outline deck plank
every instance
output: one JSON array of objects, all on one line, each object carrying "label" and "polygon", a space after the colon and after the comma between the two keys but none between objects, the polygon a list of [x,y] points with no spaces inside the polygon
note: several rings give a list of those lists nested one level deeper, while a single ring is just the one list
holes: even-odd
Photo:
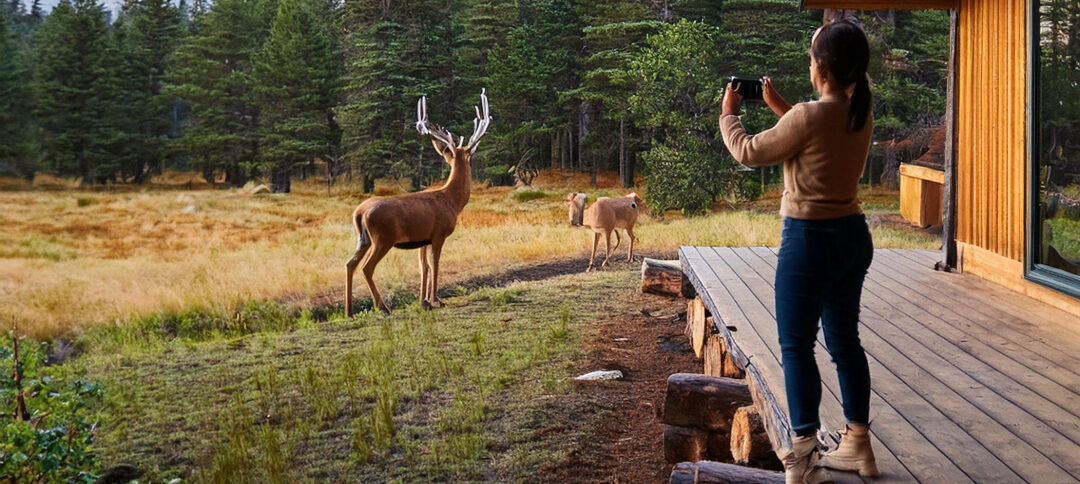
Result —
[{"label": "deck plank", "polygon": [[[1002,304],[996,297],[984,298],[981,293],[987,288],[970,288],[962,290],[949,283],[964,276],[915,270],[906,267],[893,251],[881,251],[879,258],[882,276],[890,280],[887,284],[914,287],[923,287],[930,290],[920,291],[911,297],[932,308],[945,320],[962,323],[955,326],[1002,351],[1010,351],[1028,365],[1044,366],[1054,371],[1069,374],[1066,381],[1054,379],[1063,385],[1076,388],[1080,374],[1072,369],[1080,366],[1080,356],[1049,343],[1051,339],[1066,348],[1076,348],[1080,339],[1073,339],[1059,333],[1047,333],[1045,329],[1001,310]],[[1055,374],[1048,374],[1052,379]]]},{"label": "deck plank", "polygon": [[[941,273],[926,267],[919,267],[918,270],[910,271],[909,275],[931,280],[935,284],[949,286],[952,290],[945,292],[951,297],[952,302],[971,307],[974,311],[1002,321],[1008,321],[1010,325],[1027,332],[1042,335],[1049,344],[1060,343],[1066,354],[1080,343],[1080,317],[1043,303],[1031,304],[1034,300],[1027,296],[976,277],[969,277],[956,273],[946,273],[947,277],[940,277]],[[906,258],[907,251],[895,249],[881,249],[886,258]],[[955,294],[962,295],[960,299],[950,296]]]},{"label": "deck plank", "polygon": [[[974,278],[933,271],[933,265],[941,256],[940,251],[878,249],[864,289],[861,336],[871,365],[873,437],[883,477],[872,482],[953,482],[982,481],[1080,482],[1080,374],[1075,369],[1080,361],[1080,318]],[[776,248],[680,248],[686,271],[705,275],[696,285],[720,323],[735,328],[726,335],[743,361],[772,395],[777,420],[783,420],[786,428],[774,425],[772,431],[788,430],[782,370],[776,333],[773,282],[776,260]],[[843,424],[838,381],[819,334],[817,360],[823,381],[822,422],[829,429]]]},{"label": "deck plank", "polygon": [[[772,357],[764,341],[757,337],[754,328],[737,307],[734,300],[723,285],[716,271],[705,260],[697,247],[682,247],[679,251],[684,270],[700,294],[704,294],[703,301],[729,343],[733,343],[731,332],[727,330],[728,325],[744,331],[740,344],[729,344],[734,361],[746,372],[749,383],[754,390],[755,398],[774,447],[778,451],[790,448],[790,423],[786,418],[778,419],[777,415],[785,415],[786,397],[783,392],[783,383],[768,379],[779,373],[779,361]],[[754,355],[753,363],[748,355]]]},{"label": "deck plank", "polygon": [[[874,357],[874,353],[867,349],[872,376],[872,419],[874,423],[872,431],[888,444],[889,449],[904,449],[903,458],[899,459],[921,482],[959,482],[972,479],[978,482],[997,479],[1003,476],[1016,476],[1008,468],[999,462],[982,446],[968,435],[944,414],[910,388],[904,379]],[[881,410],[897,412],[905,418],[903,422],[881,422]],[[830,365],[820,370],[823,380],[836,380],[835,369]],[[945,451],[951,448],[966,448],[970,450],[959,457],[946,455]],[[767,256],[762,259],[775,274],[776,258]],[[824,343],[819,333],[819,346],[824,348]],[[864,319],[864,346],[866,321]]]},{"label": "deck plank", "polygon": [[[912,281],[899,279],[893,275],[879,272],[875,268],[867,284],[869,292],[896,294],[887,303],[904,318],[917,322],[923,332],[907,332],[936,353],[956,355],[948,362],[1022,407],[1030,409],[1043,420],[1048,422],[1076,444],[1080,444],[1080,407],[1074,403],[1080,400],[1080,375],[1044,358],[1037,348],[1026,348],[1002,335],[1004,331],[992,332],[951,310],[935,310],[935,314],[929,313],[926,308],[935,308],[935,302],[924,294],[935,289],[926,287],[921,290]],[[1001,330],[1004,323],[999,322],[998,326]]]},{"label": "deck plank", "polygon": [[[874,482],[909,482],[914,479],[912,472],[903,465],[891,451],[892,447],[903,446],[903,440],[915,438],[917,431],[899,417],[899,413],[874,393],[871,397],[872,402],[886,420],[890,422],[890,427],[906,427],[898,434],[900,438],[887,443],[880,439],[876,432],[871,432],[872,444],[876,450],[876,459],[882,475]],[[735,259],[729,259],[729,266],[740,273],[745,281],[752,287],[758,299],[775,319],[774,279],[775,269],[750,248],[734,248],[730,250]],[[846,423],[840,401],[839,383],[833,366],[829,361],[823,340],[819,339],[815,353],[824,388],[820,416],[823,425],[829,430],[842,429]],[[919,461],[929,464],[936,463],[931,472],[925,472],[920,476],[925,480],[948,480],[952,482],[961,482],[966,479],[940,452],[932,448],[920,448]],[[722,252],[723,248],[715,249]]]}]

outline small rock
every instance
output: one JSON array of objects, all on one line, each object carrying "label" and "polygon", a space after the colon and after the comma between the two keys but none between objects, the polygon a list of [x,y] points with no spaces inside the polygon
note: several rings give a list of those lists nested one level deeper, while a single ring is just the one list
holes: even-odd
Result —
[{"label": "small rock", "polygon": [[613,339],[614,342],[622,342],[629,341],[629,339],[624,337],[618,337]]},{"label": "small rock", "polygon": [[264,184],[262,184],[255,187],[250,190],[250,194],[255,195],[265,193],[271,193],[271,189]]},{"label": "small rock", "polygon": [[197,207],[193,204],[190,204],[183,208],[180,212],[184,214],[189,214],[193,213],[197,211]]},{"label": "small rock", "polygon": [[591,381],[602,380],[621,380],[624,376],[622,372],[618,370],[599,370],[584,374],[575,378],[575,380]]}]

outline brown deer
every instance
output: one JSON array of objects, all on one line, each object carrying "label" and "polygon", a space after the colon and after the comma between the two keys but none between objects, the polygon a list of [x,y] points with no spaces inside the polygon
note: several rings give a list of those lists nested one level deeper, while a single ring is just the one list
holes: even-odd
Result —
[{"label": "brown deer", "polygon": [[[351,318],[352,283],[355,270],[359,265],[376,308],[388,314],[389,310],[383,301],[372,278],[376,266],[392,247],[403,249],[419,248],[420,286],[420,305],[425,309],[444,306],[444,302],[437,296],[439,263],[444,242],[455,229],[457,218],[469,200],[471,187],[470,160],[490,123],[486,91],[481,92],[481,107],[476,108],[477,117],[474,121],[474,131],[467,144],[462,136],[455,145],[452,133],[444,128],[428,125],[425,96],[418,101],[416,129],[423,135],[430,136],[435,149],[451,167],[450,174],[444,185],[437,189],[388,197],[373,197],[361,203],[352,214],[357,238],[356,253],[347,261],[346,302],[346,316]],[[430,267],[426,257],[430,245],[432,258]]]},{"label": "brown deer", "polygon": [[[606,248],[605,258],[600,268],[605,267],[613,250],[617,249],[620,242],[619,232],[615,228],[625,228],[629,239],[628,261],[633,261],[633,249],[636,238],[633,233],[633,228],[636,222],[641,199],[633,191],[623,197],[616,198],[600,197],[590,207],[585,207],[586,195],[582,193],[571,193],[568,198],[569,204],[569,217],[571,226],[588,226],[594,231],[592,251],[587,272],[592,269],[601,233],[605,236]],[[616,244],[612,248],[610,240],[612,231],[616,237]]]}]

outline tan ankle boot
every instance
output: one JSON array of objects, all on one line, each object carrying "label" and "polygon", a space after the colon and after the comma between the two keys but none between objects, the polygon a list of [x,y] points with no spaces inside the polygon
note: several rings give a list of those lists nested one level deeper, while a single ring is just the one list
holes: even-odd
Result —
[{"label": "tan ankle boot", "polygon": [[818,442],[815,436],[795,437],[792,442],[792,449],[783,459],[785,470],[785,484],[823,484],[832,482],[826,470],[818,467]]},{"label": "tan ankle boot", "polygon": [[823,454],[819,461],[819,465],[837,470],[858,472],[859,476],[870,477],[879,475],[871,445],[868,425],[849,423],[846,430],[840,431],[841,440],[836,450]]}]

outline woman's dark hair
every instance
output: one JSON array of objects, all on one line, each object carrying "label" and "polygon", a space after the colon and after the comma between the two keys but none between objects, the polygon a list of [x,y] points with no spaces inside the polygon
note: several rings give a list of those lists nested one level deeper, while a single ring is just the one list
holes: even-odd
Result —
[{"label": "woman's dark hair", "polygon": [[839,85],[845,88],[854,83],[855,87],[849,110],[848,125],[848,132],[859,132],[864,127],[869,114],[871,99],[867,69],[869,61],[869,46],[867,38],[862,28],[846,18],[825,25],[819,30],[811,48],[812,53],[820,69],[830,72]]}]

